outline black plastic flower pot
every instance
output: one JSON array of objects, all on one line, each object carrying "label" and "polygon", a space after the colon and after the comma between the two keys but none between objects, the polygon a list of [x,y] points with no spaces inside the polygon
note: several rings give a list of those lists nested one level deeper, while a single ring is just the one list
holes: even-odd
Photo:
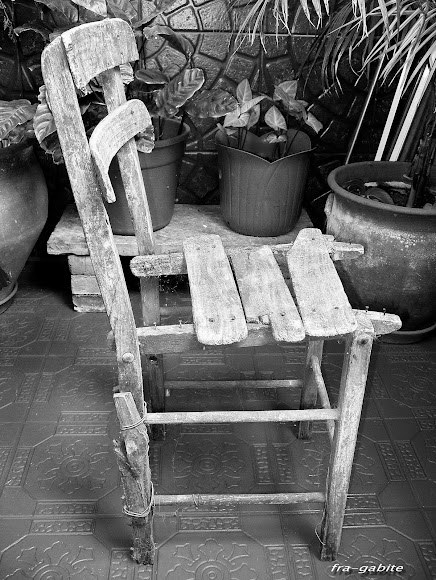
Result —
[{"label": "black plastic flower pot", "polygon": [[229,227],[240,234],[252,236],[279,236],[291,231],[300,216],[309,164],[310,138],[305,134],[300,132],[294,139],[289,155],[273,162],[252,153],[217,143],[220,185],[220,202],[222,215]]},{"label": "black plastic flower pot", "polygon": [[[421,339],[436,323],[436,211],[404,207],[382,203],[361,197],[346,190],[341,186],[351,179],[361,179],[365,182],[403,181],[410,167],[409,163],[393,162],[362,162],[339,167],[330,173],[328,181],[333,192],[326,205],[327,233],[335,235],[336,240],[362,244],[365,249],[364,255],[356,259],[337,262],[337,267],[351,304],[357,308],[368,308],[379,311],[384,310],[399,315],[403,324],[401,331],[409,334],[403,336],[409,342]],[[436,183],[436,170],[431,177]]]},{"label": "black plastic flower pot", "polygon": [[[162,139],[157,140],[151,153],[138,153],[154,231],[161,229],[171,221],[173,214],[179,178],[180,168],[185,149],[185,145],[189,134],[189,127],[184,124],[182,132],[178,133],[180,122],[166,118],[165,122],[166,130]],[[116,196],[116,202],[105,204],[113,232],[120,235],[133,235],[134,231],[116,157],[110,167],[109,173]]]}]

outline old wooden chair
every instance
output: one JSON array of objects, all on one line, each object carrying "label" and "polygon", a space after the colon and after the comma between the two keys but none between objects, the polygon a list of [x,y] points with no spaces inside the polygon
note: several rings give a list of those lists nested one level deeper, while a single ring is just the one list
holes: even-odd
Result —
[{"label": "old wooden chair", "polygon": [[[65,161],[90,253],[112,328],[118,366],[118,392],[114,396],[121,429],[121,437],[115,448],[124,488],[124,511],[131,518],[134,538],[133,556],[139,563],[153,562],[153,542],[152,519],[154,503],[183,505],[210,502],[274,503],[325,502],[321,537],[321,558],[335,560],[340,541],[347,494],[372,344],[374,335],[388,333],[400,327],[398,316],[352,310],[331,259],[359,253],[361,248],[336,243],[316,229],[303,230],[292,246],[224,249],[218,235],[186,239],[180,253],[160,256],[154,253],[152,227],[133,136],[151,124],[145,105],[135,99],[127,102],[118,66],[138,58],[134,36],[128,24],[117,18],[83,25],[63,33],[45,49],[42,59],[43,74]],[[154,496],[148,459],[148,426],[158,424],[300,421],[300,437],[310,437],[312,420],[325,420],[333,444],[325,492],[187,496]],[[162,354],[230,344],[253,346],[276,342],[294,343],[304,341],[308,344],[300,410],[288,410],[164,413]],[[117,155],[136,233],[139,255],[132,263],[133,272],[141,276],[143,327],[136,328],[122,269],[103,202],[115,198],[108,175],[109,162]],[[165,274],[176,274],[188,272],[193,312],[193,324],[160,326],[158,276]],[[109,114],[95,129],[89,142],[85,133],[76,96],[76,88],[84,88],[94,76],[101,82]],[[331,408],[321,371],[321,363],[324,340],[340,338],[346,341],[345,354],[337,408]],[[295,302],[286,284],[276,259],[287,261]],[[242,386],[264,386],[265,381],[244,381]],[[274,381],[278,386],[295,386],[299,381]]]}]

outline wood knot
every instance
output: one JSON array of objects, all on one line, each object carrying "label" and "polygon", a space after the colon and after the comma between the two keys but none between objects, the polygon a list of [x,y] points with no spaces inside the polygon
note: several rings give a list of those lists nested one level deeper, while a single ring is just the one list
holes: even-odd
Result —
[{"label": "wood knot", "polygon": [[134,355],[132,354],[133,353],[127,352],[122,355],[122,361],[125,363],[132,363],[134,360]]}]

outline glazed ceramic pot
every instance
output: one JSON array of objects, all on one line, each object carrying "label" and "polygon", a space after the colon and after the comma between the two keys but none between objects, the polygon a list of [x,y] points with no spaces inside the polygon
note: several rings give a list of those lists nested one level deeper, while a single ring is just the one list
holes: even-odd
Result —
[{"label": "glazed ceramic pot", "polygon": [[0,149],[0,267],[2,271],[2,282],[0,290],[0,308],[5,305],[16,291],[16,282],[47,220],[48,206],[47,186],[42,170],[34,153],[32,144],[28,141]]}]

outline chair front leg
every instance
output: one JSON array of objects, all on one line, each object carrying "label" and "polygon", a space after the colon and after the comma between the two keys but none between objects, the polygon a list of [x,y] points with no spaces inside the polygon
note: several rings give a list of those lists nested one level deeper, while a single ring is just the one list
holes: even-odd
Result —
[{"label": "chair front leg", "polygon": [[346,347],[339,394],[338,407],[340,413],[336,427],[328,473],[325,508],[321,533],[322,548],[321,555],[321,560],[335,560],[340,544],[349,484],[353,462],[358,431],[374,335],[374,330],[370,319],[363,314],[358,314],[358,329],[346,339]]},{"label": "chair front leg", "polygon": [[[314,409],[317,401],[318,392],[317,385],[315,380],[311,361],[313,356],[317,357],[321,363],[323,352],[324,340],[308,340],[306,352],[306,357],[303,384],[300,401],[300,409]],[[301,439],[310,439],[312,434],[312,421],[301,421],[299,424],[299,430],[298,437]]]}]

